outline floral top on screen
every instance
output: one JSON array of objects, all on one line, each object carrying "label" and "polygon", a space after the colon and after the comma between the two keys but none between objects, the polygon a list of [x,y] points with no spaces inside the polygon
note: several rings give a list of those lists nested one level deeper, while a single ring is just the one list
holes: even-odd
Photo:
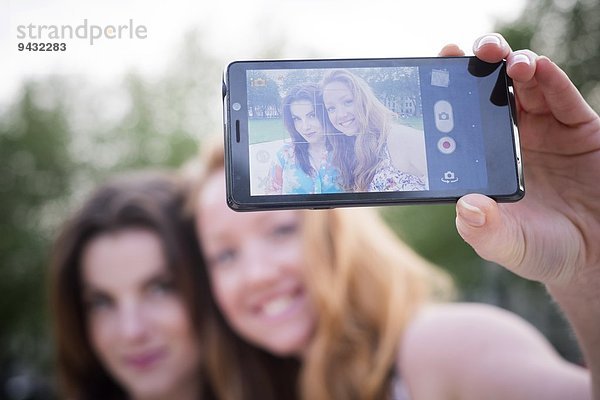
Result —
[{"label": "floral top on screen", "polygon": [[300,194],[337,193],[343,191],[339,182],[340,178],[339,170],[331,165],[331,152],[326,152],[321,160],[317,160],[318,167],[315,172],[314,176],[306,173],[297,162],[294,151],[294,145],[286,144],[277,152],[276,160],[270,168],[265,190],[269,194]]},{"label": "floral top on screen", "polygon": [[382,153],[382,159],[370,184],[368,191],[370,192],[387,191],[410,191],[427,190],[427,185],[422,179],[414,175],[398,170],[392,163],[389,152],[386,145]]}]

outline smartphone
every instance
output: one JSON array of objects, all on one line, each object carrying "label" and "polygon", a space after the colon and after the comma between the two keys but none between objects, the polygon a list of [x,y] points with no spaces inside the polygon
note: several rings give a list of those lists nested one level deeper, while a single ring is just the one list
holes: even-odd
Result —
[{"label": "smartphone", "polygon": [[525,195],[512,83],[506,72],[505,62],[490,64],[473,57],[434,57],[428,58],[289,60],[236,61],[228,65],[224,74],[223,86],[227,203],[235,211],[306,208],[317,209],[334,207],[453,202],[467,193],[482,193],[501,202],[517,201]]}]

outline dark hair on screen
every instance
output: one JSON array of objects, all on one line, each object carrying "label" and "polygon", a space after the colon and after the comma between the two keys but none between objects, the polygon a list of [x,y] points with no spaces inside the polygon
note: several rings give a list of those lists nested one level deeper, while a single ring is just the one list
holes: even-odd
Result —
[{"label": "dark hair on screen", "polygon": [[[310,83],[306,83],[297,85],[290,89],[283,101],[283,121],[285,126],[291,137],[294,147],[294,152],[296,160],[304,172],[310,176],[314,176],[315,171],[310,162],[308,150],[309,144],[303,136],[297,131],[291,111],[291,104],[300,101],[308,101],[313,105],[315,114],[317,118],[320,122],[323,130],[323,134],[325,134],[325,130],[328,125],[321,93],[318,85]],[[326,142],[327,149],[331,151],[331,145],[327,139]]]},{"label": "dark hair on screen", "polygon": [[[195,330],[199,336],[205,325],[210,325],[208,285],[195,236],[193,220],[183,212],[184,197],[182,187],[175,175],[166,172],[146,171],[126,175],[115,178],[98,187],[64,225],[54,245],[49,279],[50,299],[59,381],[66,397],[77,400],[114,399],[126,399],[127,394],[106,369],[92,349],[87,328],[81,274],[81,255],[88,243],[100,235],[133,228],[147,229],[157,234],[162,244],[168,266],[173,273],[175,285],[182,297]],[[202,381],[203,399],[213,398],[210,388]],[[199,372],[198,379],[202,379]]]}]

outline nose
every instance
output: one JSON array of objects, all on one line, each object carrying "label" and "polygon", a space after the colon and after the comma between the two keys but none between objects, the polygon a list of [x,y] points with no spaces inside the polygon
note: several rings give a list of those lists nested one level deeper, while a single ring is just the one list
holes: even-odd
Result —
[{"label": "nose", "polygon": [[337,124],[340,120],[344,113],[342,110],[337,109],[335,110],[329,114],[330,121],[335,124]]},{"label": "nose", "polygon": [[148,322],[143,309],[140,304],[130,302],[123,305],[119,311],[118,322],[119,331],[123,339],[130,341],[136,341],[143,340],[148,331]]},{"label": "nose", "polygon": [[309,130],[310,124],[308,120],[306,119],[305,118],[302,122],[302,128],[303,132],[307,132]]},{"label": "nose", "polygon": [[279,263],[272,256],[269,251],[257,245],[249,245],[243,260],[244,264],[244,279],[246,284],[250,286],[257,287],[270,286],[278,277],[280,268]]}]

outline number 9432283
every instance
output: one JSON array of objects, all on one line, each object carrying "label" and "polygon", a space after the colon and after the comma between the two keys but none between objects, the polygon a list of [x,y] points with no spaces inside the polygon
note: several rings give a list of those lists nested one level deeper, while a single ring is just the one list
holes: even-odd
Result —
[{"label": "number 9432283", "polygon": [[47,51],[66,51],[66,43],[51,43],[49,42],[45,43],[29,42],[27,43],[18,43],[18,51],[38,51],[42,52]]}]

